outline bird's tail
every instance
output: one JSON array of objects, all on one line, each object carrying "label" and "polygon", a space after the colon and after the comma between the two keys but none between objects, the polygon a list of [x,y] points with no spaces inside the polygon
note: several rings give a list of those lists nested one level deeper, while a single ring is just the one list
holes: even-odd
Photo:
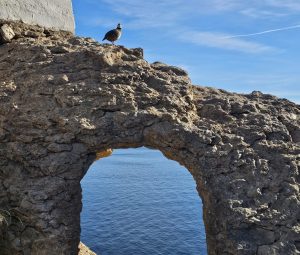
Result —
[{"label": "bird's tail", "polygon": [[105,36],[102,41],[103,41],[107,38]]}]

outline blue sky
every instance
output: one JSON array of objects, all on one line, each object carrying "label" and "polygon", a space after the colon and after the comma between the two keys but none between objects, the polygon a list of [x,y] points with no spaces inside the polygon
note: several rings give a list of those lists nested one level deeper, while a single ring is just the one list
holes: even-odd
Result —
[{"label": "blue sky", "polygon": [[300,0],[254,0],[250,1],[240,0],[149,0],[145,1],[137,0],[73,0],[73,5],[76,23],[76,34],[81,36],[92,37],[100,41],[108,30],[115,28],[120,21],[123,27],[123,36],[117,43],[130,48],[139,47],[144,48],[145,58],[148,62],[160,61],[172,65],[180,66],[188,71],[194,85],[210,86],[235,92],[248,93],[254,90],[259,90],[265,93],[269,93],[300,103]]}]

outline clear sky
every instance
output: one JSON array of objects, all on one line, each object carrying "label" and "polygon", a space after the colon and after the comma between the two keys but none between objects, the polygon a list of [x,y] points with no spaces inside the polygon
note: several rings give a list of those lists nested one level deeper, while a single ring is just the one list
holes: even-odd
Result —
[{"label": "clear sky", "polygon": [[167,0],[73,0],[73,5],[76,23],[76,34],[81,36],[92,37],[100,41],[108,30],[113,29],[120,22],[123,28],[123,35],[117,43],[130,48],[139,47],[144,48],[145,58],[148,62],[160,61],[172,65],[180,66],[189,72],[193,84],[220,88],[235,92],[247,93],[256,90],[286,98],[300,104],[300,0]]}]

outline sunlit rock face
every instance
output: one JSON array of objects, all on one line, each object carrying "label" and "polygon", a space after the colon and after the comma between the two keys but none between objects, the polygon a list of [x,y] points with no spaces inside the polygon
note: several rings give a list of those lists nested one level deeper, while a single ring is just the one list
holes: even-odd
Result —
[{"label": "sunlit rock face", "polygon": [[81,242],[79,244],[79,251],[78,255],[95,255],[97,254],[92,251]]},{"label": "sunlit rock face", "polygon": [[100,151],[96,152],[96,156],[95,160],[100,160],[101,158],[108,157],[111,155],[112,155],[113,150],[111,149],[107,149]]},{"label": "sunlit rock face", "polygon": [[96,153],[107,149],[130,148],[144,146],[162,151],[166,157],[177,161],[188,169],[193,176],[204,205],[204,217],[209,254],[298,254],[300,250],[299,154],[300,150],[299,106],[291,102],[258,92],[243,95],[206,87],[193,86],[185,71],[179,68],[159,63],[151,64],[144,60],[142,50],[102,44],[91,39],[75,37],[70,33],[56,32],[21,24],[9,24],[16,35],[10,43],[0,45],[0,208],[11,212],[12,218],[10,224],[1,223],[1,254],[30,254],[35,255],[50,254],[77,254],[80,235],[81,192],[80,181],[96,157]]},{"label": "sunlit rock face", "polygon": [[7,0],[0,0],[0,20],[21,21],[25,23],[30,24],[38,25],[49,28],[53,28],[67,31],[74,32],[75,26],[71,0]]}]

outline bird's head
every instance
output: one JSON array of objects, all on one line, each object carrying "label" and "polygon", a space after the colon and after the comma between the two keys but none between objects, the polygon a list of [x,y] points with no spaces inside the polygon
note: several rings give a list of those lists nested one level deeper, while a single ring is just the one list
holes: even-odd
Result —
[{"label": "bird's head", "polygon": [[122,29],[120,22],[119,24],[118,22],[117,29]]}]

